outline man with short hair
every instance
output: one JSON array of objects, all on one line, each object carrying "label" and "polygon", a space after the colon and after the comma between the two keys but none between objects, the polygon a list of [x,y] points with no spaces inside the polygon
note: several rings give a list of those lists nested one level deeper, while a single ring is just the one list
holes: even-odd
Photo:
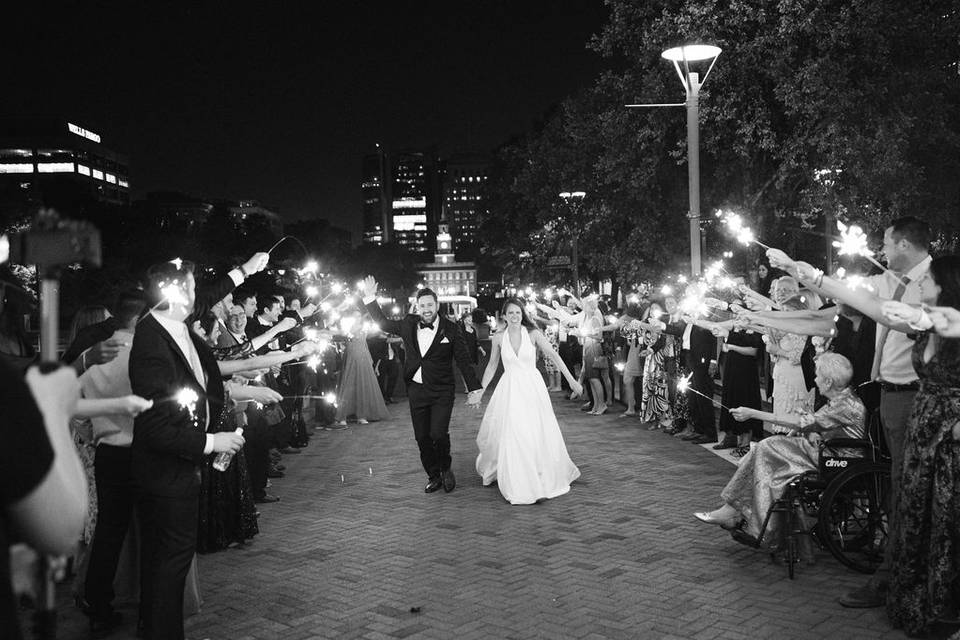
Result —
[{"label": "man with short hair", "polygon": [[[186,577],[196,548],[199,507],[200,468],[205,456],[215,452],[237,452],[244,443],[243,437],[232,432],[217,432],[216,425],[225,398],[219,367],[208,345],[189,329],[186,321],[195,313],[205,312],[245,277],[266,267],[268,254],[260,253],[198,296],[191,263],[177,260],[152,266],[147,275],[147,296],[152,309],[137,326],[130,353],[129,373],[132,392],[155,403],[152,409],[138,415],[134,423],[131,462],[140,493],[137,506],[143,534],[141,549],[141,585],[140,622],[147,639],[183,640],[183,597]],[[179,294],[175,300],[160,292],[173,284]],[[183,396],[183,391],[195,395],[195,401]]]},{"label": "man with short hair", "polygon": [[[856,308],[878,323],[875,352],[871,377],[880,387],[880,417],[891,460],[891,486],[893,501],[888,511],[888,540],[894,540],[898,523],[895,517],[896,505],[902,473],[904,436],[919,383],[912,361],[913,337],[881,325],[884,321],[881,305],[884,300],[895,300],[913,304],[921,304],[923,291],[935,286],[929,274],[931,232],[926,222],[911,216],[894,220],[884,231],[883,251],[889,271],[865,279],[874,294],[863,289],[853,290],[845,283],[825,275],[807,264],[786,259],[783,266],[796,273],[811,289]],[[883,607],[892,564],[892,546],[888,543],[882,564],[865,585],[848,593],[839,600],[841,605],[853,608]],[[776,249],[769,253],[772,262],[777,259],[773,251],[787,257]]]},{"label": "man with short hair", "polygon": [[378,284],[371,275],[362,282],[363,301],[370,314],[383,330],[401,336],[407,353],[404,372],[415,436],[420,452],[421,462],[429,477],[424,492],[432,493],[442,488],[449,493],[455,488],[456,482],[451,466],[449,427],[455,393],[454,360],[465,381],[468,392],[467,405],[478,406],[483,390],[475,375],[465,341],[457,324],[438,316],[438,295],[428,288],[417,290],[418,315],[411,314],[400,320],[391,320],[386,317],[376,302]]}]

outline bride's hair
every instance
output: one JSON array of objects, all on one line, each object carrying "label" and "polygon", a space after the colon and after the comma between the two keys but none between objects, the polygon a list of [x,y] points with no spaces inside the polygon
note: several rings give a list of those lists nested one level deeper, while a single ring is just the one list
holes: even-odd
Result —
[{"label": "bride's hair", "polygon": [[505,318],[506,310],[509,305],[515,305],[521,310],[521,325],[528,329],[529,332],[537,329],[536,325],[527,314],[525,305],[523,301],[516,297],[506,298],[501,310],[501,317]]}]

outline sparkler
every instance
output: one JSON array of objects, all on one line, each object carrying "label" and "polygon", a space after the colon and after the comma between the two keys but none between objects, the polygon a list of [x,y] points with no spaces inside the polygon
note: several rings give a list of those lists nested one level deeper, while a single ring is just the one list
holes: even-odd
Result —
[{"label": "sparkler", "polygon": [[313,285],[308,285],[305,289],[305,293],[308,298],[316,297],[319,293],[319,290],[317,286]]},{"label": "sparkler", "polygon": [[758,240],[750,227],[745,225],[741,216],[735,213],[718,210],[715,215],[720,218],[734,236],[736,240],[745,246],[754,243],[766,249],[771,248]]},{"label": "sparkler", "polygon": [[832,243],[838,250],[838,255],[842,256],[846,255],[859,256],[865,258],[874,265],[883,271],[892,275],[903,284],[903,280],[878,261],[873,257],[874,253],[869,247],[868,242],[868,237],[859,225],[850,225],[849,227],[841,221],[837,219],[837,227],[840,233],[840,240]]},{"label": "sparkler", "polygon": [[679,378],[677,384],[677,391],[683,393],[690,391],[710,401],[719,408],[726,409],[729,411],[729,408],[712,398],[698,391],[690,386],[690,381],[693,374],[692,372],[686,376]]},{"label": "sparkler", "polygon": [[180,407],[186,410],[192,420],[196,420],[196,408],[199,397],[197,393],[194,389],[185,387],[179,390],[174,397]]}]

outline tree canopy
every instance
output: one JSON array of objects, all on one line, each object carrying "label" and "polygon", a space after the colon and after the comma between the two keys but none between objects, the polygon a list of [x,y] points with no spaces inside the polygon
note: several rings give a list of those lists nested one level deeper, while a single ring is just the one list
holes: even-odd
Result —
[{"label": "tree canopy", "polygon": [[[950,0],[905,3],[894,0],[715,0],[655,1],[607,0],[610,19],[588,45],[609,60],[612,66],[589,87],[565,100],[536,130],[501,147],[489,183],[490,214],[483,222],[483,238],[516,271],[564,250],[572,232],[579,231],[583,270],[589,277],[631,282],[684,270],[688,255],[685,115],[682,108],[626,109],[628,103],[681,102],[684,92],[672,67],[659,56],[664,49],[691,42],[713,43],[723,50],[700,96],[701,197],[708,258],[735,246],[708,218],[712,209],[733,209],[743,214],[764,241],[822,261],[825,216],[858,221],[873,229],[903,214],[925,218],[946,240],[955,239],[960,228],[960,65],[960,9]],[[576,219],[558,202],[559,191],[581,189],[588,194]],[[740,250],[742,266],[756,256]]]}]

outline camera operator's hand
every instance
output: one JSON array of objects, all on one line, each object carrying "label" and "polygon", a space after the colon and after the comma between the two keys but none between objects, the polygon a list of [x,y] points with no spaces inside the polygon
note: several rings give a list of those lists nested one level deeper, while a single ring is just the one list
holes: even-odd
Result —
[{"label": "camera operator's hand", "polygon": [[275,326],[279,333],[285,332],[296,327],[298,323],[295,318],[289,317],[283,317]]},{"label": "camera operator's hand", "polygon": [[122,348],[129,344],[124,340],[117,338],[112,338],[97,343],[87,351],[84,360],[87,367],[95,365],[104,364],[115,359]]},{"label": "camera operator's hand", "polygon": [[218,453],[223,452],[236,453],[245,443],[243,436],[232,432],[219,432],[211,435],[213,436],[213,451]]},{"label": "camera operator's hand", "polygon": [[61,367],[48,374],[41,374],[38,367],[31,367],[28,371],[25,379],[38,406],[45,417],[51,417],[56,419],[47,423],[62,424],[65,429],[68,424],[68,419],[74,414],[80,395],[80,386],[77,376],[73,369],[66,367]]},{"label": "camera operator's hand", "polygon": [[269,254],[265,252],[256,253],[242,265],[246,274],[251,275],[259,272],[266,268],[269,261]]}]

